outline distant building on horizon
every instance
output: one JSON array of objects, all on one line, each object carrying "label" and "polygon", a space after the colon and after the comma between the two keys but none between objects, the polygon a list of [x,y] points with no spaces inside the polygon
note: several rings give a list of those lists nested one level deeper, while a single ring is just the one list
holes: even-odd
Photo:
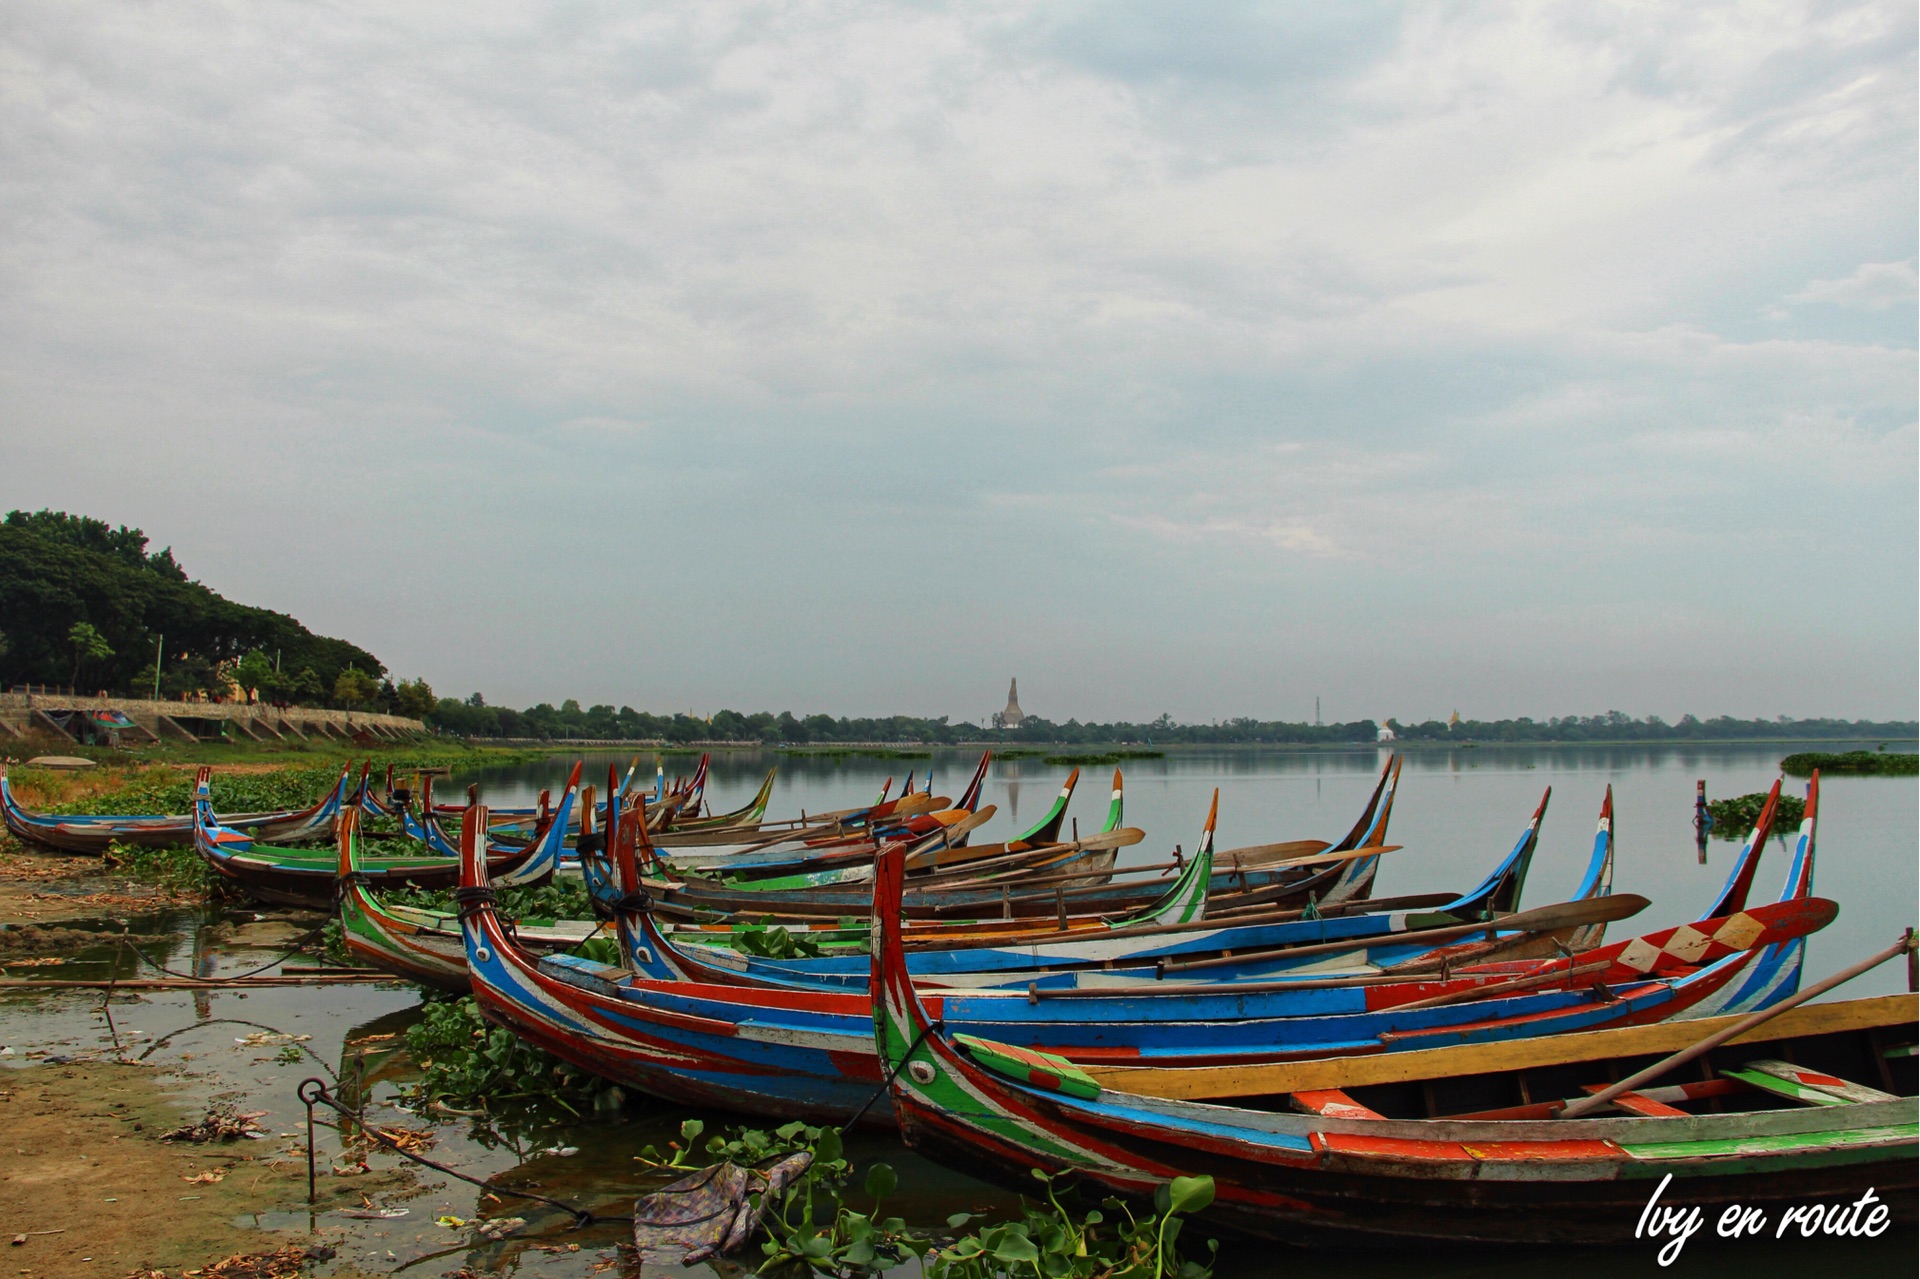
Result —
[{"label": "distant building on horizon", "polygon": [[1010,680],[1010,684],[1007,704],[1004,710],[995,714],[992,718],[993,728],[1018,728],[1023,724],[1026,717],[1019,705],[1017,695],[1017,678]]}]

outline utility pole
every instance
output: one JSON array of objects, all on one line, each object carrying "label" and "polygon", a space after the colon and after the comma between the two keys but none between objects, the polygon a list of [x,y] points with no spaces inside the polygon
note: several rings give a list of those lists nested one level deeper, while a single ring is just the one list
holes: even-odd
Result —
[{"label": "utility pole", "polygon": [[1321,698],[1316,694],[1315,705],[1315,726],[1321,726],[1322,722],[1321,715]]},{"label": "utility pole", "polygon": [[158,700],[164,645],[164,634],[157,635],[156,651],[155,674],[153,685],[153,700]]}]

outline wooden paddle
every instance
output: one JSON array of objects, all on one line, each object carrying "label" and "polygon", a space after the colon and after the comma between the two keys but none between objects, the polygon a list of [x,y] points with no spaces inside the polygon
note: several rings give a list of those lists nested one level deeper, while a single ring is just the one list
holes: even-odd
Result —
[{"label": "wooden paddle", "polygon": [[[1364,899],[1321,908],[1320,917],[1330,919],[1355,914],[1434,909],[1459,899],[1458,892],[1439,892],[1378,899]],[[1238,922],[1238,918],[1258,912],[1271,912],[1273,908],[1268,901],[1256,901],[1246,904],[1234,905],[1235,895],[1209,896],[1206,918],[1222,922]],[[1297,909],[1289,912],[1295,918],[1304,917],[1304,910]]]},{"label": "wooden paddle", "polygon": [[[944,847],[933,851],[943,851],[957,846],[956,842],[966,837],[992,819],[997,814],[997,806],[989,804],[979,810],[971,812],[955,809],[947,810],[934,814],[934,819],[941,822],[943,828],[923,836],[917,843],[924,845],[944,840]],[[914,855],[915,849],[910,847],[908,851],[909,858]]]},{"label": "wooden paddle", "polygon": [[1250,846],[1215,852],[1214,857],[1216,867],[1236,862],[1251,867],[1276,859],[1288,859],[1313,855],[1329,849],[1331,845],[1327,841],[1309,840],[1294,841]]},{"label": "wooden paddle", "polygon": [[[1269,871],[1320,865],[1330,865],[1348,861],[1357,860],[1400,850],[1403,846],[1393,845],[1370,845],[1357,848],[1302,856],[1290,859],[1269,861],[1253,869]],[[1232,873],[1236,867],[1222,867],[1216,857],[1214,874]],[[1309,845],[1316,841],[1301,841]]]}]

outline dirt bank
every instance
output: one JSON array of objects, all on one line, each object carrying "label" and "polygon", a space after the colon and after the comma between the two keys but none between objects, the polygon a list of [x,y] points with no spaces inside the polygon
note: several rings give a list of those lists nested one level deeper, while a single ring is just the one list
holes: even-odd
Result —
[{"label": "dirt bank", "polygon": [[[198,1145],[160,1142],[158,1135],[192,1121],[153,1069],[112,1063],[88,1062],[0,1071],[0,1235],[27,1238],[6,1248],[7,1272],[25,1279],[121,1279],[143,1267],[172,1275],[240,1253],[269,1252],[284,1245],[326,1243],[307,1233],[245,1229],[232,1223],[256,1213],[305,1206],[305,1154],[278,1138]],[[352,1198],[373,1179],[323,1177],[323,1202]]]},{"label": "dirt bank", "polygon": [[117,876],[98,858],[78,857],[26,850],[17,841],[0,842],[0,924],[45,924],[53,921],[125,917],[196,899],[175,895],[163,887]]}]

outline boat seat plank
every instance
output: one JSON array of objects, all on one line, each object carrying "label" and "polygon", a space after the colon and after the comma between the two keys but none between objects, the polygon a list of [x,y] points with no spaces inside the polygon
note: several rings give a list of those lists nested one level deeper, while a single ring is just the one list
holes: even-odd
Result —
[{"label": "boat seat plank", "polygon": [[1893,1095],[1784,1061],[1765,1059],[1746,1063],[1742,1069],[1722,1072],[1728,1076],[1770,1092],[1812,1105],[1851,1104],[1897,1100]]},{"label": "boat seat plank", "polygon": [[1295,1109],[1312,1114],[1345,1119],[1381,1119],[1382,1115],[1356,1101],[1343,1091],[1336,1089],[1302,1091],[1290,1095],[1290,1103]]},{"label": "boat seat plank", "polygon": [[564,954],[553,954],[540,957],[538,968],[544,974],[575,987],[602,995],[615,995],[624,979],[631,975],[620,967],[602,964],[582,957]]}]

